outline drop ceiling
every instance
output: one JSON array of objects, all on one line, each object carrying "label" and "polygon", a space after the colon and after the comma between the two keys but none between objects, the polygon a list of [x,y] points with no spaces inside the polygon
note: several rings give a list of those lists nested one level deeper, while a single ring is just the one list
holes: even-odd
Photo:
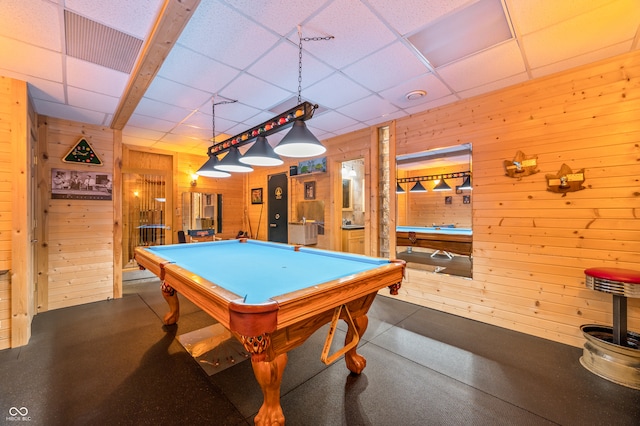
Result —
[{"label": "drop ceiling", "polygon": [[[75,0],[4,0],[0,2],[0,75],[27,81],[38,114],[117,128],[122,117],[123,140],[126,144],[173,151],[204,154],[211,143],[213,124],[212,99],[219,103],[215,109],[216,141],[242,132],[297,104],[299,68],[299,25],[304,38],[321,38],[302,42],[301,98],[321,106],[307,124],[318,138],[325,139],[638,49],[640,44],[640,2],[633,0],[299,0],[182,0],[197,6],[185,19],[167,15],[164,0],[123,0],[97,1]],[[157,23],[187,23],[175,39],[162,40],[171,48],[158,64],[154,75],[137,99],[126,89],[136,77],[136,65],[150,59],[145,48]],[[423,90],[426,95],[408,100],[408,93]],[[268,137],[274,146],[284,134]],[[134,106],[125,115],[122,105],[127,102]]]}]

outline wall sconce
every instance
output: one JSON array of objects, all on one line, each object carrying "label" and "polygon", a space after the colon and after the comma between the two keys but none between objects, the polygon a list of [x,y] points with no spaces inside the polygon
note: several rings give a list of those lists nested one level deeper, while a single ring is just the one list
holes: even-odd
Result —
[{"label": "wall sconce", "polygon": [[562,193],[563,197],[568,192],[573,192],[585,189],[582,185],[585,181],[584,168],[574,173],[568,165],[563,164],[557,174],[546,174],[547,184],[547,190],[551,192]]},{"label": "wall sconce", "polygon": [[504,160],[504,164],[505,172],[506,176],[514,178],[519,178],[537,173],[537,156],[532,156],[528,157],[522,151],[517,151],[517,152],[513,160],[514,161]]},{"label": "wall sconce", "polygon": [[191,183],[190,183],[192,187],[195,187],[197,184],[197,180],[199,175],[196,173],[192,173],[191,176]]}]

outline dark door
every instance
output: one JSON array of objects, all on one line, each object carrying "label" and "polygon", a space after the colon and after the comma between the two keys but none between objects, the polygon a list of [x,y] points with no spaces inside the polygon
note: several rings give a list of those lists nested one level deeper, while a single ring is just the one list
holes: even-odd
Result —
[{"label": "dark door", "polygon": [[268,233],[268,241],[275,242],[288,243],[288,180],[286,172],[281,174],[270,175],[268,179],[268,195],[267,199],[268,205],[268,222],[269,226]]}]

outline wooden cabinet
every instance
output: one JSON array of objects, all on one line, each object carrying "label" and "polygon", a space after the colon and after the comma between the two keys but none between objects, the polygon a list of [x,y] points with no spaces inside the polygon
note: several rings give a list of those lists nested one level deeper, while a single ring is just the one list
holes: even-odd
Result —
[{"label": "wooden cabinet", "polygon": [[364,229],[363,228],[359,229],[342,229],[342,251],[351,253],[360,254],[365,254],[364,245]]}]

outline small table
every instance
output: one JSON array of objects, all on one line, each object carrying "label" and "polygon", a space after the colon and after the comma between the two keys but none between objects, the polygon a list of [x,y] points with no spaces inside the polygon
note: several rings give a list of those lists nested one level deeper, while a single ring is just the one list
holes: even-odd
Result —
[{"label": "small table", "polygon": [[[284,424],[284,417],[280,403],[280,388],[288,351],[300,345],[324,324],[331,323],[327,343],[329,343],[337,321],[341,318],[347,322],[348,329],[344,348],[338,352],[344,353],[347,368],[358,375],[366,367],[366,359],[355,352],[358,338],[364,333],[368,323],[367,312],[379,290],[388,286],[396,295],[404,274],[404,262],[289,245],[244,239],[136,248],[135,259],[141,267],[150,270],[163,281],[163,294],[171,310],[164,318],[166,325],[177,322],[179,314],[178,292],[216,319],[238,339],[251,356],[254,373],[263,393],[264,401],[255,419],[255,424]],[[326,359],[336,359],[335,355]],[[321,359],[325,360],[324,350]]]}]

